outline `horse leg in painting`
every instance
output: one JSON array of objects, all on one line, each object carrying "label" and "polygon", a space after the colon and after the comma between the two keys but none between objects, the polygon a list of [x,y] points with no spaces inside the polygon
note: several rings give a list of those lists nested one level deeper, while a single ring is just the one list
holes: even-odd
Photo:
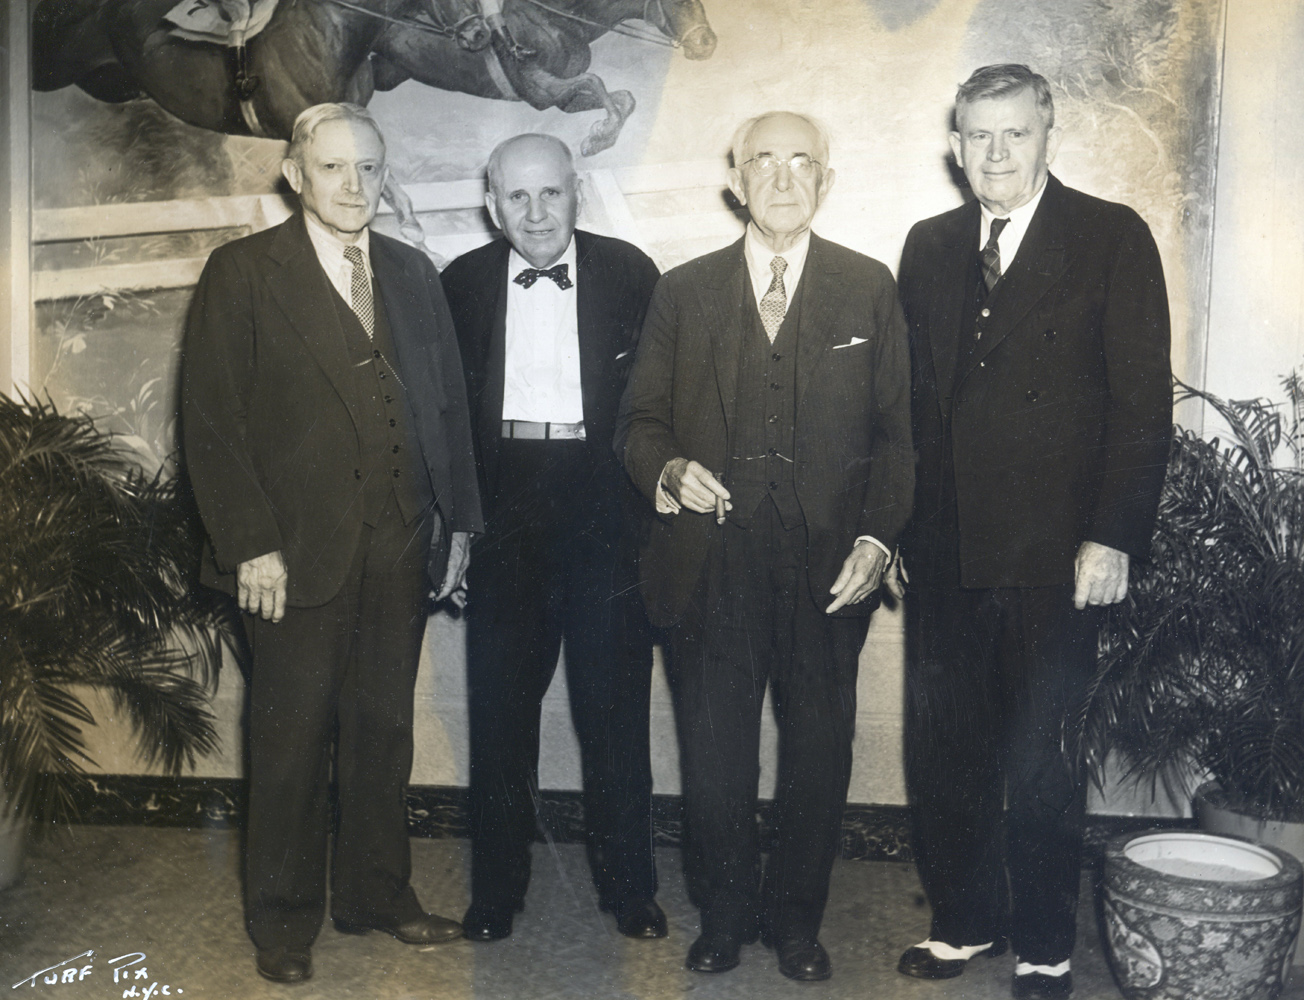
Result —
[{"label": "horse leg in painting", "polygon": [[73,3],[44,0],[33,11],[31,34],[32,69],[32,88],[37,91],[52,91],[76,84],[92,97],[107,103],[121,103],[142,96],[142,92],[119,62],[99,15],[99,4],[93,0],[79,0]]},{"label": "horse leg in painting", "polygon": [[560,77],[536,66],[517,64],[516,72],[507,75],[523,99],[540,110],[554,106],[569,114],[602,109],[606,113],[604,118],[594,123],[580,147],[581,156],[590,156],[607,149],[615,144],[627,119],[637,104],[631,92],[622,90],[609,93],[602,78],[587,71],[571,77]]},{"label": "horse leg in painting", "polygon": [[391,175],[386,179],[382,192],[382,198],[393,208],[400,232],[407,241],[416,247],[425,249],[425,232],[417,218],[414,206],[410,197],[400,184]]}]

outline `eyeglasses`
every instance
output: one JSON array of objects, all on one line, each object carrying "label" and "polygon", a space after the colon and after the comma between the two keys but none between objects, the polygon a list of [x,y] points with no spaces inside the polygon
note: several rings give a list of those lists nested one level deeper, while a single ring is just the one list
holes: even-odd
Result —
[{"label": "eyeglasses", "polygon": [[774,174],[780,166],[786,164],[789,168],[793,175],[803,178],[811,177],[821,164],[806,154],[802,153],[785,159],[768,154],[761,154],[745,161],[744,166],[751,164],[759,174],[766,176]]}]

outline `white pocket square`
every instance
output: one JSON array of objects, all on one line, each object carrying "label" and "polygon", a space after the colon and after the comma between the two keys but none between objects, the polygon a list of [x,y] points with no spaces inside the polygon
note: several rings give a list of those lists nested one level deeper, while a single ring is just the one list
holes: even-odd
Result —
[{"label": "white pocket square", "polygon": [[868,342],[867,338],[861,338],[853,336],[848,343],[834,345],[832,349],[840,349],[854,346]]}]

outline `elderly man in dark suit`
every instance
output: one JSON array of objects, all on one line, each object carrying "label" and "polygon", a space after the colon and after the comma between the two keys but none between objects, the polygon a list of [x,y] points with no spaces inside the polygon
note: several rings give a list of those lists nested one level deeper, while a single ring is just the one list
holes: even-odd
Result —
[{"label": "elderly man in dark suit", "polygon": [[[666,273],[656,288],[622,407],[618,444],[632,478],[659,514],[641,554],[641,574],[653,623],[670,627],[671,678],[680,733],[691,895],[701,909],[702,929],[686,960],[695,972],[720,972],[738,965],[741,946],[761,932],[790,979],[821,980],[832,970],[818,938],[850,775],[858,657],[881,574],[909,513],[912,481],[906,334],[891,275],[882,264],[811,234],[811,220],[834,179],[824,130],[804,116],[774,111],[743,124],[735,139],[729,187],[752,217],[743,240]],[[760,715],[767,683],[772,690],[780,741],[774,820],[776,842],[762,880],[756,815]]]},{"label": "elderly man in dark suit", "polygon": [[1092,671],[1102,608],[1125,597],[1130,560],[1146,557],[1167,455],[1171,416],[1168,307],[1161,263],[1149,229],[1133,210],[1066,188],[1047,170],[1060,140],[1047,81],[1020,64],[979,68],[958,91],[951,145],[977,200],[913,227],[904,248],[899,281],[912,344],[917,475],[914,522],[902,550],[910,578],[906,738],[907,782],[914,811],[916,864],[934,912],[930,936],[901,957],[900,972],[927,980],[959,975],[973,954],[1000,954],[1009,934],[1018,958],[1013,988],[1015,997],[1061,997],[1069,995],[1085,799],[1081,768],[1063,753],[1066,715],[1079,703]]},{"label": "elderly man in dark suit", "polygon": [[614,913],[619,932],[633,938],[665,937],[666,920],[655,900],[648,721],[653,642],[637,588],[632,522],[638,498],[611,449],[616,413],[638,334],[658,272],[651,260],[631,244],[575,229],[582,196],[569,149],[555,137],[528,133],[503,142],[489,159],[487,207],[506,237],[459,257],[442,274],[462,348],[488,523],[476,546],[467,607],[471,777],[472,901],[462,923],[468,939],[487,942],[508,936],[526,895],[535,830],[541,707],[564,640],[567,683],[580,750],[589,857],[601,907]]},{"label": "elderly man in dark suit", "polygon": [[239,596],[253,652],[248,729],[249,763],[245,912],[261,975],[277,982],[298,982],[312,975],[310,948],[325,913],[332,749],[339,798],[330,873],[332,917],[341,932],[382,930],[409,944],[428,945],[461,936],[456,922],[424,912],[412,890],[404,792],[412,761],[413,693],[432,580],[443,598],[460,589],[470,533],[483,529],[458,345],[437,274],[424,254],[369,230],[386,172],[383,136],[364,108],[341,104],[310,107],[296,122],[283,170],[303,209],[286,223],[216,249],[202,273],[186,325],[182,387],[185,459],[211,546],[204,579]]}]

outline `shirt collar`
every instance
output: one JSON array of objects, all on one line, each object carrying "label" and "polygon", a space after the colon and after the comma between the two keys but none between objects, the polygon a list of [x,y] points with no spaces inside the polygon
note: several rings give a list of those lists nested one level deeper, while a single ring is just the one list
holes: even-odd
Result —
[{"label": "shirt collar", "polygon": [[[568,265],[568,274],[573,282],[576,280],[577,270],[577,255],[575,238],[573,234],[566,249],[561,256],[552,266],[563,264]],[[511,283],[521,271],[533,267],[513,246],[509,254],[508,269],[508,279]]]},{"label": "shirt collar", "polygon": [[1012,230],[1021,236],[1027,229],[1046,189],[1049,174],[1041,186],[1031,199],[1023,205],[1010,211],[1007,215],[999,216],[993,213],[980,202],[981,218],[980,247],[986,243],[993,218],[1006,218],[1010,223],[1002,233],[1001,239],[1004,239],[1005,233]]},{"label": "shirt collar", "polygon": [[362,252],[364,264],[369,273],[371,271],[369,251],[369,228],[364,228],[359,236],[358,240],[348,245],[326,229],[305,211],[303,216],[309,238],[319,257],[337,262],[345,262],[344,251],[347,246],[358,246]]},{"label": "shirt collar", "polygon": [[809,251],[811,231],[808,229],[795,244],[781,253],[776,253],[763,243],[761,236],[754,223],[749,222],[744,239],[744,252],[749,272],[753,277],[762,276],[768,285],[772,272],[769,264],[776,255],[783,257],[788,266],[788,272],[798,273],[803,269],[805,260]]}]

